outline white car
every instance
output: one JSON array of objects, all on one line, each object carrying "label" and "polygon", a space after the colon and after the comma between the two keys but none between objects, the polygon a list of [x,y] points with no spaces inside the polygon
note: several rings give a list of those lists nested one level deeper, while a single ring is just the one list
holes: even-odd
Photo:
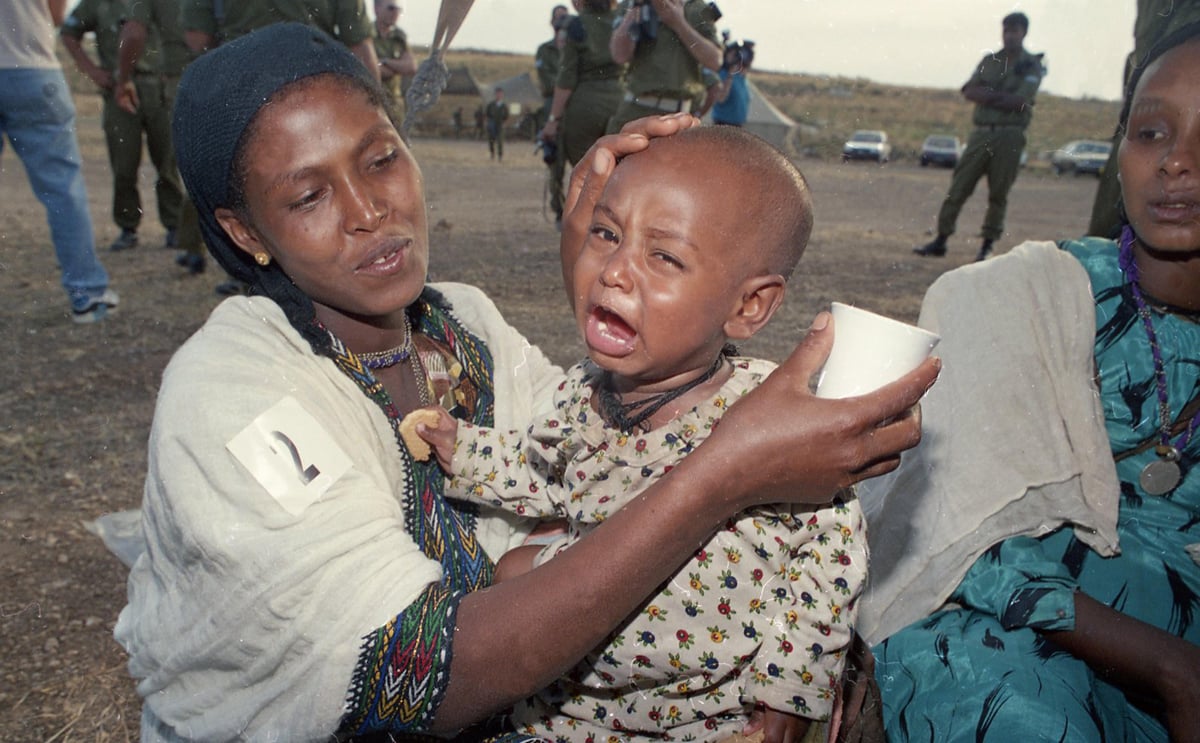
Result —
[{"label": "white car", "polygon": [[1108,161],[1112,147],[1110,142],[1090,140],[1072,141],[1051,154],[1051,166],[1056,175],[1073,172],[1077,175],[1088,174],[1101,175]]},{"label": "white car", "polygon": [[889,141],[886,132],[878,130],[860,130],[855,132],[843,146],[842,161],[865,159],[885,163],[889,161],[892,150],[892,146]]},{"label": "white car", "polygon": [[920,165],[924,167],[933,164],[949,167],[954,167],[962,153],[964,146],[959,138],[953,135],[941,135],[935,134],[927,137],[922,146],[919,158]]}]

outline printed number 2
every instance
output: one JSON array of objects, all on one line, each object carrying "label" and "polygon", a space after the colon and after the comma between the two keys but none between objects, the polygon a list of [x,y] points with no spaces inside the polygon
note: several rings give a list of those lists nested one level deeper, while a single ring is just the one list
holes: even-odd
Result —
[{"label": "printed number 2", "polygon": [[305,467],[299,452],[294,443],[287,435],[279,431],[271,431],[271,439],[288,451],[282,451],[273,444],[270,447],[273,453],[282,457],[290,455],[291,460],[302,483],[307,486],[320,474],[320,470],[314,465]]}]

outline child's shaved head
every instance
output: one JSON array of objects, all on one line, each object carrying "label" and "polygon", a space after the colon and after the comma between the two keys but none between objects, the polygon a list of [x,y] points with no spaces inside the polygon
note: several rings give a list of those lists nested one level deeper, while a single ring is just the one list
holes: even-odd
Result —
[{"label": "child's shaved head", "polygon": [[[743,238],[730,248],[756,270],[790,277],[809,240],[813,225],[812,199],[804,176],[786,156],[771,144],[741,128],[728,126],[704,126],[688,129],[670,137],[652,139],[646,153],[680,154],[702,175],[695,184],[695,188],[712,188],[726,190],[723,198],[730,211],[738,216]],[[757,254],[749,253],[757,247]]]}]

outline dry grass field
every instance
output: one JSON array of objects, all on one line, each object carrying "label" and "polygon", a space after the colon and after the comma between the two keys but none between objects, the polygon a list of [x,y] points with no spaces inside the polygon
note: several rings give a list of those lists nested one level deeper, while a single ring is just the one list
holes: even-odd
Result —
[{"label": "dry grass field", "polygon": [[[201,277],[185,277],[160,245],[162,230],[151,216],[144,221],[142,248],[101,256],[123,301],[118,314],[96,327],[71,325],[44,217],[10,148],[0,163],[0,470],[0,741],[136,741],[138,701],[111,633],[124,599],[124,569],[83,526],[104,513],[138,506],[145,467],[145,444],[160,373],[174,350],[220,301],[212,289],[222,277],[214,267]],[[909,249],[925,241],[949,179],[949,171],[918,168],[910,159],[884,167],[807,158],[798,162],[811,181],[817,208],[816,230],[781,315],[744,351],[777,359],[787,353],[815,313],[837,299],[912,321],[923,291],[941,273],[973,258],[985,200],[983,185],[965,209],[947,259],[919,259]],[[561,364],[581,353],[558,280],[557,232],[542,207],[544,169],[529,143],[512,142],[503,165],[489,162],[483,142],[418,138],[413,145],[426,176],[430,214],[432,278],[472,282],[486,289],[509,319]],[[1018,180],[1010,200],[1008,232],[999,246],[1001,252],[1026,239],[1072,237],[1084,230],[1095,184],[1094,179],[1058,178],[1032,167]],[[81,94],[79,129],[98,244],[107,245],[117,232],[108,215],[110,192],[96,96]],[[152,200],[151,172],[143,170],[143,195]],[[1107,111],[1093,130],[1102,134],[1112,120]],[[755,194],[729,194],[731,205]]]}]

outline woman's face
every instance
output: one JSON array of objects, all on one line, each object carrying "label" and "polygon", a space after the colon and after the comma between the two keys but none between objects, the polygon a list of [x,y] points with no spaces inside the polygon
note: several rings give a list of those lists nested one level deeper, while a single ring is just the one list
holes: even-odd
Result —
[{"label": "woman's face", "polygon": [[301,82],[260,110],[244,156],[246,220],[226,209],[218,210],[217,217],[236,243],[252,255],[265,251],[315,303],[318,317],[333,329],[343,317],[377,327],[396,327],[401,311],[416,299],[425,283],[428,260],[428,240],[422,177],[419,168],[386,114],[350,83],[328,76]]},{"label": "woman's face", "polygon": [[1173,49],[1154,63],[1141,79],[1132,101],[1126,136],[1120,144],[1119,169],[1125,209],[1131,225],[1144,245],[1166,252],[1188,252],[1200,250],[1200,41],[1192,41]]}]

